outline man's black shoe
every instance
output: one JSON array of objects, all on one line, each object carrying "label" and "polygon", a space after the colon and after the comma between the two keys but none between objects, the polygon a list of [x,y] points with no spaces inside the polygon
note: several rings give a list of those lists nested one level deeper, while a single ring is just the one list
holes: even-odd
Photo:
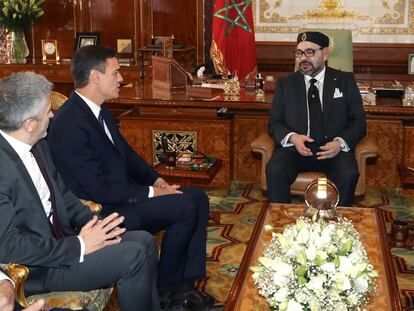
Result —
[{"label": "man's black shoe", "polygon": [[177,293],[170,297],[170,306],[172,310],[180,310],[175,308],[180,306],[184,309],[181,310],[202,311],[208,311],[213,306],[215,301],[214,298],[207,294],[201,292],[195,289],[185,292]]}]

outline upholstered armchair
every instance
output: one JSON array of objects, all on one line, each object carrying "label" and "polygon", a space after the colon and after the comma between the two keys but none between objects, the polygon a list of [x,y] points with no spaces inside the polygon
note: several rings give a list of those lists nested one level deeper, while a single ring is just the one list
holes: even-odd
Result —
[{"label": "upholstered armchair", "polygon": [[51,91],[51,93],[49,97],[49,99],[51,103],[51,107],[53,111],[58,110],[68,98],[64,95],[60,93],[55,91]]},{"label": "upholstered armchair", "polygon": [[[369,137],[364,137],[357,145],[355,149],[355,154],[360,174],[360,176],[355,191],[355,196],[361,196],[365,194],[366,174],[366,163],[368,159],[377,157],[377,147],[374,141]],[[251,143],[250,145],[253,152],[261,154],[262,159],[261,170],[261,186],[262,190],[267,191],[266,174],[266,165],[272,156],[275,148],[275,141],[267,134],[262,134]],[[327,177],[321,172],[302,172],[297,177],[295,181],[291,186],[291,193],[294,195],[304,195],[307,185],[313,180],[320,177]]]},{"label": "upholstered armchair", "polygon": [[[45,300],[45,305],[42,310],[48,311],[53,308],[69,308],[73,310],[79,310],[86,309],[90,311],[99,311],[103,310],[108,311],[119,311],[116,295],[113,287],[99,289],[87,292],[77,291],[68,291],[44,293],[25,297],[24,286],[29,274],[29,270],[26,266],[15,263],[10,263],[2,266],[11,279],[14,281],[16,288],[16,299],[18,303],[24,307],[26,307],[41,298]],[[81,200],[83,204],[89,208],[94,212],[99,213],[102,208],[100,204],[90,201]]]}]

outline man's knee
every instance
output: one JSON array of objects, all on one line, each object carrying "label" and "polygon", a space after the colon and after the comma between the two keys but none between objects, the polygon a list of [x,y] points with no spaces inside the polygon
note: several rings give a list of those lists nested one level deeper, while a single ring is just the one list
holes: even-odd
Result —
[{"label": "man's knee", "polygon": [[184,188],[183,190],[183,194],[185,195],[189,195],[198,205],[203,206],[208,206],[209,204],[209,199],[207,195],[203,189],[197,188]]},{"label": "man's knee", "polygon": [[155,240],[153,236],[147,232],[143,231],[130,231],[126,233],[125,239],[121,243],[121,248],[119,251],[119,260],[123,265],[127,271],[131,273],[135,272],[144,266],[154,264],[156,264],[157,258],[157,250]]},{"label": "man's knee", "polygon": [[269,178],[273,179],[276,178],[280,176],[283,176],[285,167],[281,161],[277,161],[272,159],[266,164],[266,175],[269,180]]}]

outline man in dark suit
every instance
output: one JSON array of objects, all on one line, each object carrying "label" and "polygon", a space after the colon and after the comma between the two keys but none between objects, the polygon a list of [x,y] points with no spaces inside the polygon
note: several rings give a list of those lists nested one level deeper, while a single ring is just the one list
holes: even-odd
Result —
[{"label": "man in dark suit", "polygon": [[269,201],[277,203],[291,203],[290,186],[295,180],[299,172],[308,171],[322,171],[337,185],[340,195],[339,205],[344,206],[350,206],[353,201],[355,189],[359,176],[358,168],[353,151],[359,140],[366,134],[366,121],[360,94],[353,74],[335,70],[325,66],[329,53],[329,38],[320,32],[306,32],[298,34],[295,55],[299,70],[278,80],[271,110],[268,131],[278,145],[266,168]]},{"label": "man in dark suit", "polygon": [[102,203],[104,216],[115,211],[126,217],[124,224],[128,230],[141,229],[152,233],[161,230],[165,230],[158,267],[158,281],[163,307],[168,308],[168,299],[177,308],[187,308],[200,310],[207,309],[213,304],[213,298],[194,289],[194,281],[205,277],[206,231],[209,209],[208,197],[201,189],[181,188],[177,185],[170,185],[147,163],[135,152],[120,133],[115,121],[108,110],[102,106],[105,100],[118,97],[119,88],[122,78],[119,72],[119,64],[115,51],[101,46],[86,46],[76,52],[72,60],[72,73],[76,90],[57,112],[50,127],[48,137],[53,158],[59,171],[68,187],[80,198]]},{"label": "man in dark suit", "polygon": [[114,212],[102,220],[82,204],[75,195],[66,188],[52,161],[47,142],[43,139],[46,135],[49,119],[53,116],[49,99],[51,85],[43,76],[30,72],[20,72],[0,80],[0,242],[0,263],[16,262],[28,266],[30,271],[29,277],[25,285],[26,292],[30,294],[53,291],[81,290],[87,291],[111,285],[116,282],[121,310],[159,310],[159,301],[156,286],[156,274],[157,252],[153,237],[145,232],[125,232],[125,228],[119,228],[125,218]]}]

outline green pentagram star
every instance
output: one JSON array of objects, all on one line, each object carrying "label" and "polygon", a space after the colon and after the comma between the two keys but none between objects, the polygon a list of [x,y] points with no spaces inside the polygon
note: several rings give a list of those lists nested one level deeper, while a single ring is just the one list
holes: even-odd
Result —
[{"label": "green pentagram star", "polygon": [[[232,4],[229,5],[229,0],[226,0],[226,6],[216,11],[214,15],[215,17],[223,19],[226,21],[226,37],[228,37],[235,26],[237,26],[249,32],[253,32],[246,20],[244,14],[246,10],[251,3],[251,0],[247,0],[237,3],[236,4],[236,0],[230,0]],[[237,16],[233,21],[229,16],[229,10],[234,9],[237,11]]]}]

